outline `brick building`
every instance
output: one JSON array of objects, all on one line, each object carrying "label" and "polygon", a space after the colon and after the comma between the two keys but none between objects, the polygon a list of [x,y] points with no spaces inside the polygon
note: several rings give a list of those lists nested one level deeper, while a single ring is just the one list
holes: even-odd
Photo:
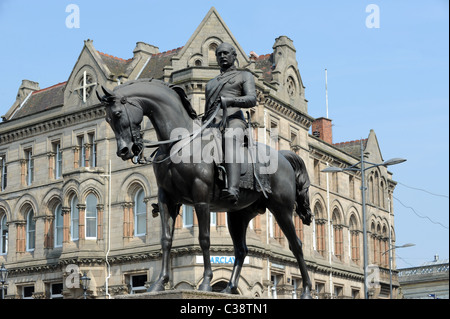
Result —
[{"label": "brick building", "polygon": [[[160,52],[156,46],[138,42],[130,59],[126,60],[97,51],[91,39],[86,41],[67,81],[42,89],[37,82],[23,80],[14,103],[0,124],[0,166],[1,178],[0,201],[0,261],[10,271],[5,292],[6,298],[80,298],[82,291],[74,278],[85,271],[91,279],[88,293],[91,298],[108,298],[114,295],[143,292],[148,284],[155,280],[160,268],[160,220],[152,216],[152,204],[156,203],[157,189],[152,167],[124,162],[116,156],[115,136],[104,119],[105,113],[94,92],[101,85],[111,89],[129,80],[152,77],[182,86],[199,115],[203,112],[205,84],[219,72],[214,53],[218,43],[229,42],[236,47],[240,67],[248,69],[255,77],[258,105],[251,110],[255,138],[259,141],[269,143],[280,149],[291,149],[300,155],[306,163],[312,184],[310,189],[311,205],[315,217],[311,227],[303,226],[298,216],[294,217],[298,235],[304,243],[303,248],[317,298],[361,298],[363,294],[363,252],[361,194],[361,178],[357,173],[326,174],[320,171],[328,166],[349,166],[359,162],[359,141],[333,144],[331,120],[324,118],[314,119],[309,115],[303,82],[299,70],[293,41],[286,36],[276,38],[271,54],[258,55],[253,52],[246,54],[216,10],[212,8],[184,46],[167,52]],[[247,235],[249,251],[239,284],[240,295],[269,298],[295,298],[301,294],[301,277],[295,260],[283,235],[269,211],[253,220]],[[389,247],[389,230],[395,242],[392,196],[396,183],[392,179],[392,174],[382,166],[366,172],[368,208],[367,218],[369,263],[378,265],[380,272],[379,284],[369,291],[374,298],[389,298],[388,254],[383,254]],[[192,207],[183,206],[177,220],[171,260],[172,274],[168,289],[196,289],[201,280],[203,269],[196,217]],[[211,253],[213,260],[213,288],[220,291],[230,278],[233,259],[233,247],[227,229],[225,212],[214,212],[211,219]],[[382,162],[382,157],[375,133],[371,131],[363,143],[370,162]],[[146,118],[142,126],[145,139],[156,140],[156,135],[150,122]],[[398,280],[394,270],[394,294],[397,294]],[[278,139],[273,140],[270,133],[278,130]]]}]

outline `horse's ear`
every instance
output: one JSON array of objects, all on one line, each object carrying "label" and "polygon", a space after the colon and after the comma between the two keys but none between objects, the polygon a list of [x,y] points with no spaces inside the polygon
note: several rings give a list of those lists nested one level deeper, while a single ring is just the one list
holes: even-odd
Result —
[{"label": "horse's ear", "polygon": [[95,91],[98,99],[102,104],[104,101],[104,97],[100,96],[100,95],[96,89]]},{"label": "horse's ear", "polygon": [[107,98],[108,97],[115,95],[113,93],[113,92],[103,86],[101,86],[101,87],[103,91]]}]

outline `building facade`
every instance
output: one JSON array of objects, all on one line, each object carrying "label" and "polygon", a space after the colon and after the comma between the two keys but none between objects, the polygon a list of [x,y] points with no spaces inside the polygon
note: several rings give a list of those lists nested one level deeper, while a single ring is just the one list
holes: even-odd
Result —
[{"label": "building facade", "polygon": [[427,262],[419,266],[399,269],[400,294],[402,298],[407,299],[449,299],[449,259],[440,260],[438,255],[435,255],[434,260],[430,262]]},{"label": "building facade", "polygon": [[[351,166],[359,161],[360,141],[332,144],[331,120],[324,118],[315,119],[308,114],[308,106],[292,40],[285,36],[276,38],[272,53],[266,55],[246,54],[216,10],[212,8],[184,46],[167,52],[160,52],[157,47],[141,42],[137,43],[131,59],[125,60],[97,51],[91,39],[86,41],[67,81],[42,90],[36,82],[23,80],[14,103],[0,124],[0,170],[1,174],[0,207],[1,248],[0,260],[10,272],[4,291],[6,298],[80,298],[83,292],[78,279],[85,272],[91,279],[87,293],[90,298],[112,298],[116,295],[142,292],[159,275],[161,254],[159,216],[152,214],[152,205],[157,203],[157,188],[151,165],[135,165],[117,158],[115,137],[104,118],[105,112],[95,93],[101,86],[111,89],[127,81],[142,78],[157,78],[183,87],[198,114],[203,113],[206,83],[219,73],[214,51],[221,42],[229,42],[235,46],[240,67],[249,70],[254,75],[257,93],[257,105],[251,111],[254,139],[281,149],[292,149],[305,160],[311,181],[310,196],[314,219],[310,226],[304,226],[298,216],[294,216],[297,233],[302,243],[316,298],[363,298],[364,288],[361,190],[361,176],[357,173],[326,174],[321,171],[328,166]],[[251,297],[276,298],[297,298],[302,291],[301,275],[287,242],[269,211],[252,219],[247,236],[249,251],[239,283],[239,294]],[[377,270],[374,282],[369,285],[371,298],[389,298],[389,256],[385,253],[395,241],[392,195],[396,184],[392,179],[392,174],[382,166],[367,172],[367,225],[369,261]],[[172,275],[167,289],[196,289],[202,279],[203,269],[196,217],[192,207],[183,206],[177,219],[171,258]],[[213,212],[211,218],[211,251],[214,276],[212,283],[215,290],[223,289],[229,279],[234,259],[232,243],[227,229],[225,212]],[[371,131],[362,144],[370,162],[383,162],[375,132]],[[145,118],[142,127],[145,139],[156,140],[156,135],[150,121]],[[394,269],[393,286],[396,297],[398,285],[397,273]]]}]

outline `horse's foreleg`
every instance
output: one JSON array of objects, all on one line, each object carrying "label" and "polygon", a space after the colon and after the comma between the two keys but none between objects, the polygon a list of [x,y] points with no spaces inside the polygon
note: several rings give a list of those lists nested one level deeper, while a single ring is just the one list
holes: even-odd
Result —
[{"label": "horse's foreleg", "polygon": [[163,190],[160,189],[158,195],[158,203],[160,212],[161,224],[161,237],[162,257],[162,261],[161,272],[158,279],[152,284],[148,290],[150,292],[163,291],[165,290],[164,285],[169,281],[170,275],[170,252],[172,245],[174,227],[177,214],[177,209],[179,206],[169,201]]},{"label": "horse's foreleg", "polygon": [[203,281],[199,287],[199,290],[204,291],[212,291],[211,282],[213,275],[211,266],[210,255],[210,218],[209,203],[195,203],[195,208],[199,226],[199,243],[202,250],[204,263],[204,268]]}]

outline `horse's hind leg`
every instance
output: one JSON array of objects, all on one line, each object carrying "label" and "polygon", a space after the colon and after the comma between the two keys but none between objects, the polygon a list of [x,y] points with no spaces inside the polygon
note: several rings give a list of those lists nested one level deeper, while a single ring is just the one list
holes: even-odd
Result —
[{"label": "horse's hind leg", "polygon": [[235,256],[235,260],[230,280],[226,288],[222,291],[223,293],[238,294],[237,288],[241,270],[244,262],[244,260],[248,253],[248,249],[246,243],[246,233],[248,224],[252,217],[253,217],[257,214],[252,214],[246,210],[241,211],[237,211],[227,214],[228,228],[233,241]]},{"label": "horse's hind leg", "polygon": [[302,248],[302,244],[300,240],[297,236],[295,231],[295,227],[292,220],[292,211],[288,209],[283,208],[279,208],[276,210],[271,210],[275,217],[279,225],[286,237],[289,243],[289,247],[294,255],[298,262],[303,282],[303,292],[301,296],[302,299],[310,299],[312,298],[310,293],[312,284],[311,283],[306,265],[303,254]]},{"label": "horse's hind leg", "polygon": [[162,189],[159,189],[158,194],[158,202],[160,214],[161,222],[161,243],[163,255],[162,256],[162,263],[161,272],[158,279],[149,287],[148,292],[165,291],[164,285],[169,281],[170,267],[170,251],[172,246],[173,234],[174,230],[175,220],[178,214],[179,205],[176,204],[171,201],[170,200]]}]

